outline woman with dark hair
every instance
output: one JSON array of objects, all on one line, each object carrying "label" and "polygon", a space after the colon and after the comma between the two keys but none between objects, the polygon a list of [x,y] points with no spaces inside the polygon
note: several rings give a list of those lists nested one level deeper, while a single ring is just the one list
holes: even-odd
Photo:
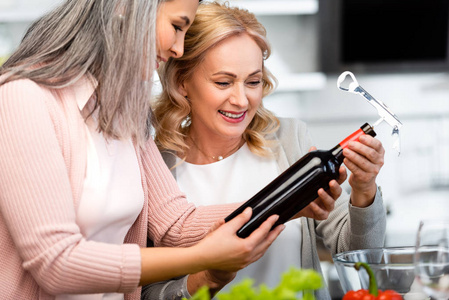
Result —
[{"label": "woman with dark hair", "polygon": [[[0,299],[140,299],[140,285],[208,269],[235,271],[259,259],[284,226],[271,230],[277,216],[272,216],[248,239],[239,239],[235,233],[250,218],[251,210],[241,214],[236,220],[223,225],[223,218],[238,206],[228,205],[198,208],[187,202],[163,161],[150,135],[150,101],[153,72],[159,63],[182,56],[185,33],[194,20],[199,0],[106,0],[68,0],[37,21],[31,26],[18,49],[0,69]],[[157,248],[146,248],[147,237],[154,241]]]}]

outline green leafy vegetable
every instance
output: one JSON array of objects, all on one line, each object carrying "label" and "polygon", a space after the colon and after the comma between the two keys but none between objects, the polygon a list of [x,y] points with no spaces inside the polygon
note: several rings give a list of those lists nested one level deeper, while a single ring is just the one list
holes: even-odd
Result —
[{"label": "green leafy vegetable", "polygon": [[[323,287],[323,281],[321,275],[314,270],[304,269],[292,268],[283,274],[279,285],[272,289],[263,284],[257,288],[253,287],[253,280],[249,279],[245,279],[239,283],[232,286],[229,292],[218,293],[215,297],[219,300],[295,300],[300,299],[307,300],[311,300],[315,299],[313,291]],[[190,300],[210,300],[210,297],[207,286],[204,286],[197,291]]]}]

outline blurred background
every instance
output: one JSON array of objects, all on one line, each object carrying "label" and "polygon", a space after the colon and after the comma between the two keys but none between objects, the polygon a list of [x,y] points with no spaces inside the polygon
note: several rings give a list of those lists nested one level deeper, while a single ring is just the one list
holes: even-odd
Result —
[{"label": "blurred background", "polygon": [[[400,133],[401,151],[399,155],[393,148],[392,128],[385,123],[378,126],[376,131],[386,150],[385,164],[377,180],[382,189],[388,214],[386,246],[399,246],[414,245],[419,219],[444,218],[449,217],[449,81],[448,30],[449,0],[364,0],[230,0],[230,4],[246,8],[257,15],[258,19],[265,25],[272,48],[272,55],[266,64],[279,81],[278,89],[264,100],[264,104],[279,116],[299,118],[308,123],[310,133],[318,148],[328,149],[366,122],[373,124],[378,118],[377,111],[361,96],[343,92],[337,88],[337,77],[346,70],[354,73],[360,85],[374,97],[383,102],[396,114],[403,124]],[[30,23],[62,0],[0,0],[0,63],[15,49]],[[323,266],[330,286],[338,284],[331,260],[323,249]],[[336,299],[338,288],[333,288]]]}]

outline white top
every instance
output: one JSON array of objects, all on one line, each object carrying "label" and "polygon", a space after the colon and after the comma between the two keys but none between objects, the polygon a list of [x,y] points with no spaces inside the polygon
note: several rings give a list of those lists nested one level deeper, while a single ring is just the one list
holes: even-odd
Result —
[{"label": "white top", "polygon": [[[205,165],[197,165],[184,162],[176,167],[176,174],[179,187],[187,195],[187,199],[198,206],[238,202],[244,202],[248,200],[280,174],[278,166],[275,159],[263,158],[252,153],[245,143],[236,153],[220,161]],[[239,272],[234,280],[222,290],[225,291],[246,277],[254,279],[255,287],[263,283],[271,288],[276,286],[281,278],[281,274],[286,271],[292,266],[300,268],[301,233],[299,220],[294,220],[286,223],[286,228],[270,247],[262,258]],[[181,162],[178,157],[177,163]]]},{"label": "white top", "polygon": [[[143,208],[144,198],[143,188],[141,184],[141,176],[136,153],[132,141],[106,140],[103,135],[96,130],[96,121],[94,116],[87,119],[86,128],[88,139],[86,176],[84,182],[82,196],[77,211],[76,221],[82,233],[86,240],[117,244],[123,244],[125,236]],[[60,295],[55,298],[58,300],[124,300],[124,294],[112,293],[104,294],[74,295]],[[85,107],[81,102],[80,107]]]}]

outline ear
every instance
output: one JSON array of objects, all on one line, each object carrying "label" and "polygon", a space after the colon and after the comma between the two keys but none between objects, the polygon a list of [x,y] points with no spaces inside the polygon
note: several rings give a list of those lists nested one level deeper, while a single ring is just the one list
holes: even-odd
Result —
[{"label": "ear", "polygon": [[180,84],[178,88],[178,92],[183,96],[186,97],[187,95],[186,85],[184,81],[183,83]]}]

